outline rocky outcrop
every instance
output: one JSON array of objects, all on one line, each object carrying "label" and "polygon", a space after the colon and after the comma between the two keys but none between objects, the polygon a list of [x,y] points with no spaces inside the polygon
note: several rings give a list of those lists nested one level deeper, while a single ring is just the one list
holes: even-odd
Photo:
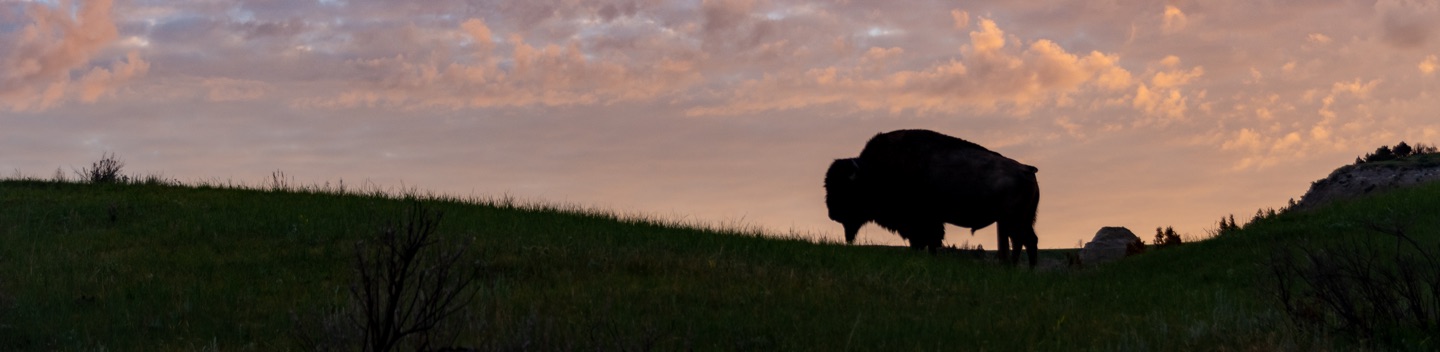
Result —
[{"label": "rocky outcrop", "polygon": [[1141,241],[1139,237],[1125,227],[1102,227],[1091,241],[1087,243],[1080,251],[1081,262],[1085,265],[1092,265],[1117,260],[1125,257],[1132,246]]},{"label": "rocky outcrop", "polygon": [[1363,163],[1356,165],[1346,165],[1335,170],[1324,179],[1314,181],[1309,189],[1295,206],[1294,210],[1303,210],[1314,209],[1338,200],[1353,198],[1379,192],[1440,180],[1440,155],[1429,154],[1408,157],[1394,161]]}]

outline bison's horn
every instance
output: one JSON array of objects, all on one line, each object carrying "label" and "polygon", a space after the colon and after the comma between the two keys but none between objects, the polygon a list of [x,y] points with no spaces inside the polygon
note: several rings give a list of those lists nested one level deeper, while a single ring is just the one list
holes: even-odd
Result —
[{"label": "bison's horn", "polygon": [[849,181],[855,181],[858,177],[858,170],[860,169],[860,165],[857,158],[851,158],[850,160],[854,168],[854,172],[849,175]]}]

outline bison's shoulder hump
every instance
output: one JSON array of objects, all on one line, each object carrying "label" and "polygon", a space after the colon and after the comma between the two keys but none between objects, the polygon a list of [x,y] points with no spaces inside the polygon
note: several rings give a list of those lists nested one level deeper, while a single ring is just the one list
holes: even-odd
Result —
[{"label": "bison's shoulder hump", "polygon": [[936,149],[940,150],[949,149],[967,149],[988,150],[987,148],[966,140],[929,130],[917,129],[909,129],[907,130],[899,130],[878,134],[866,145],[873,145],[877,147],[891,147],[911,149]]}]

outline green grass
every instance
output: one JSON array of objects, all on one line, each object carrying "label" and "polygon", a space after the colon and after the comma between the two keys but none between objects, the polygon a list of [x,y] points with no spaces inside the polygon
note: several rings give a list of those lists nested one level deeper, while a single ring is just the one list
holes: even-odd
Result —
[{"label": "green grass", "polygon": [[[499,349],[880,350],[1173,350],[1354,348],[1344,340],[1291,328],[1269,292],[1265,265],[1273,253],[1298,243],[1364,232],[1357,223],[1366,219],[1406,221],[1415,234],[1430,242],[1438,239],[1440,220],[1432,215],[1440,206],[1440,183],[1266,219],[1233,234],[1145,254],[1086,270],[1030,271],[955,256],[763,236],[751,230],[706,229],[647,218],[625,218],[594,211],[429,197],[429,205],[446,213],[439,232],[450,239],[474,239],[471,251],[483,269],[483,289],[460,324],[457,345]],[[346,303],[356,243],[404,212],[407,202],[396,197],[287,190],[272,191],[168,185],[164,182],[98,185],[28,180],[0,181],[0,350],[304,350],[293,337],[297,319],[303,322]],[[1045,255],[1060,258],[1065,250],[1049,250]]]}]

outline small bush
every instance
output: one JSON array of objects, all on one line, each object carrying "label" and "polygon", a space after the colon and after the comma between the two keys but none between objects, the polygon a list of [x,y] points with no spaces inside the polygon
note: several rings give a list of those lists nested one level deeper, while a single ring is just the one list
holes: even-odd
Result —
[{"label": "small bush", "polygon": [[1144,253],[1147,249],[1145,242],[1137,237],[1133,242],[1127,244],[1125,256],[1127,257]]},{"label": "small bush", "polygon": [[112,152],[108,154],[103,154],[101,159],[92,163],[91,167],[85,168],[78,172],[81,178],[95,184],[106,184],[121,183],[126,181],[126,177],[121,172],[125,163],[118,160]]}]

